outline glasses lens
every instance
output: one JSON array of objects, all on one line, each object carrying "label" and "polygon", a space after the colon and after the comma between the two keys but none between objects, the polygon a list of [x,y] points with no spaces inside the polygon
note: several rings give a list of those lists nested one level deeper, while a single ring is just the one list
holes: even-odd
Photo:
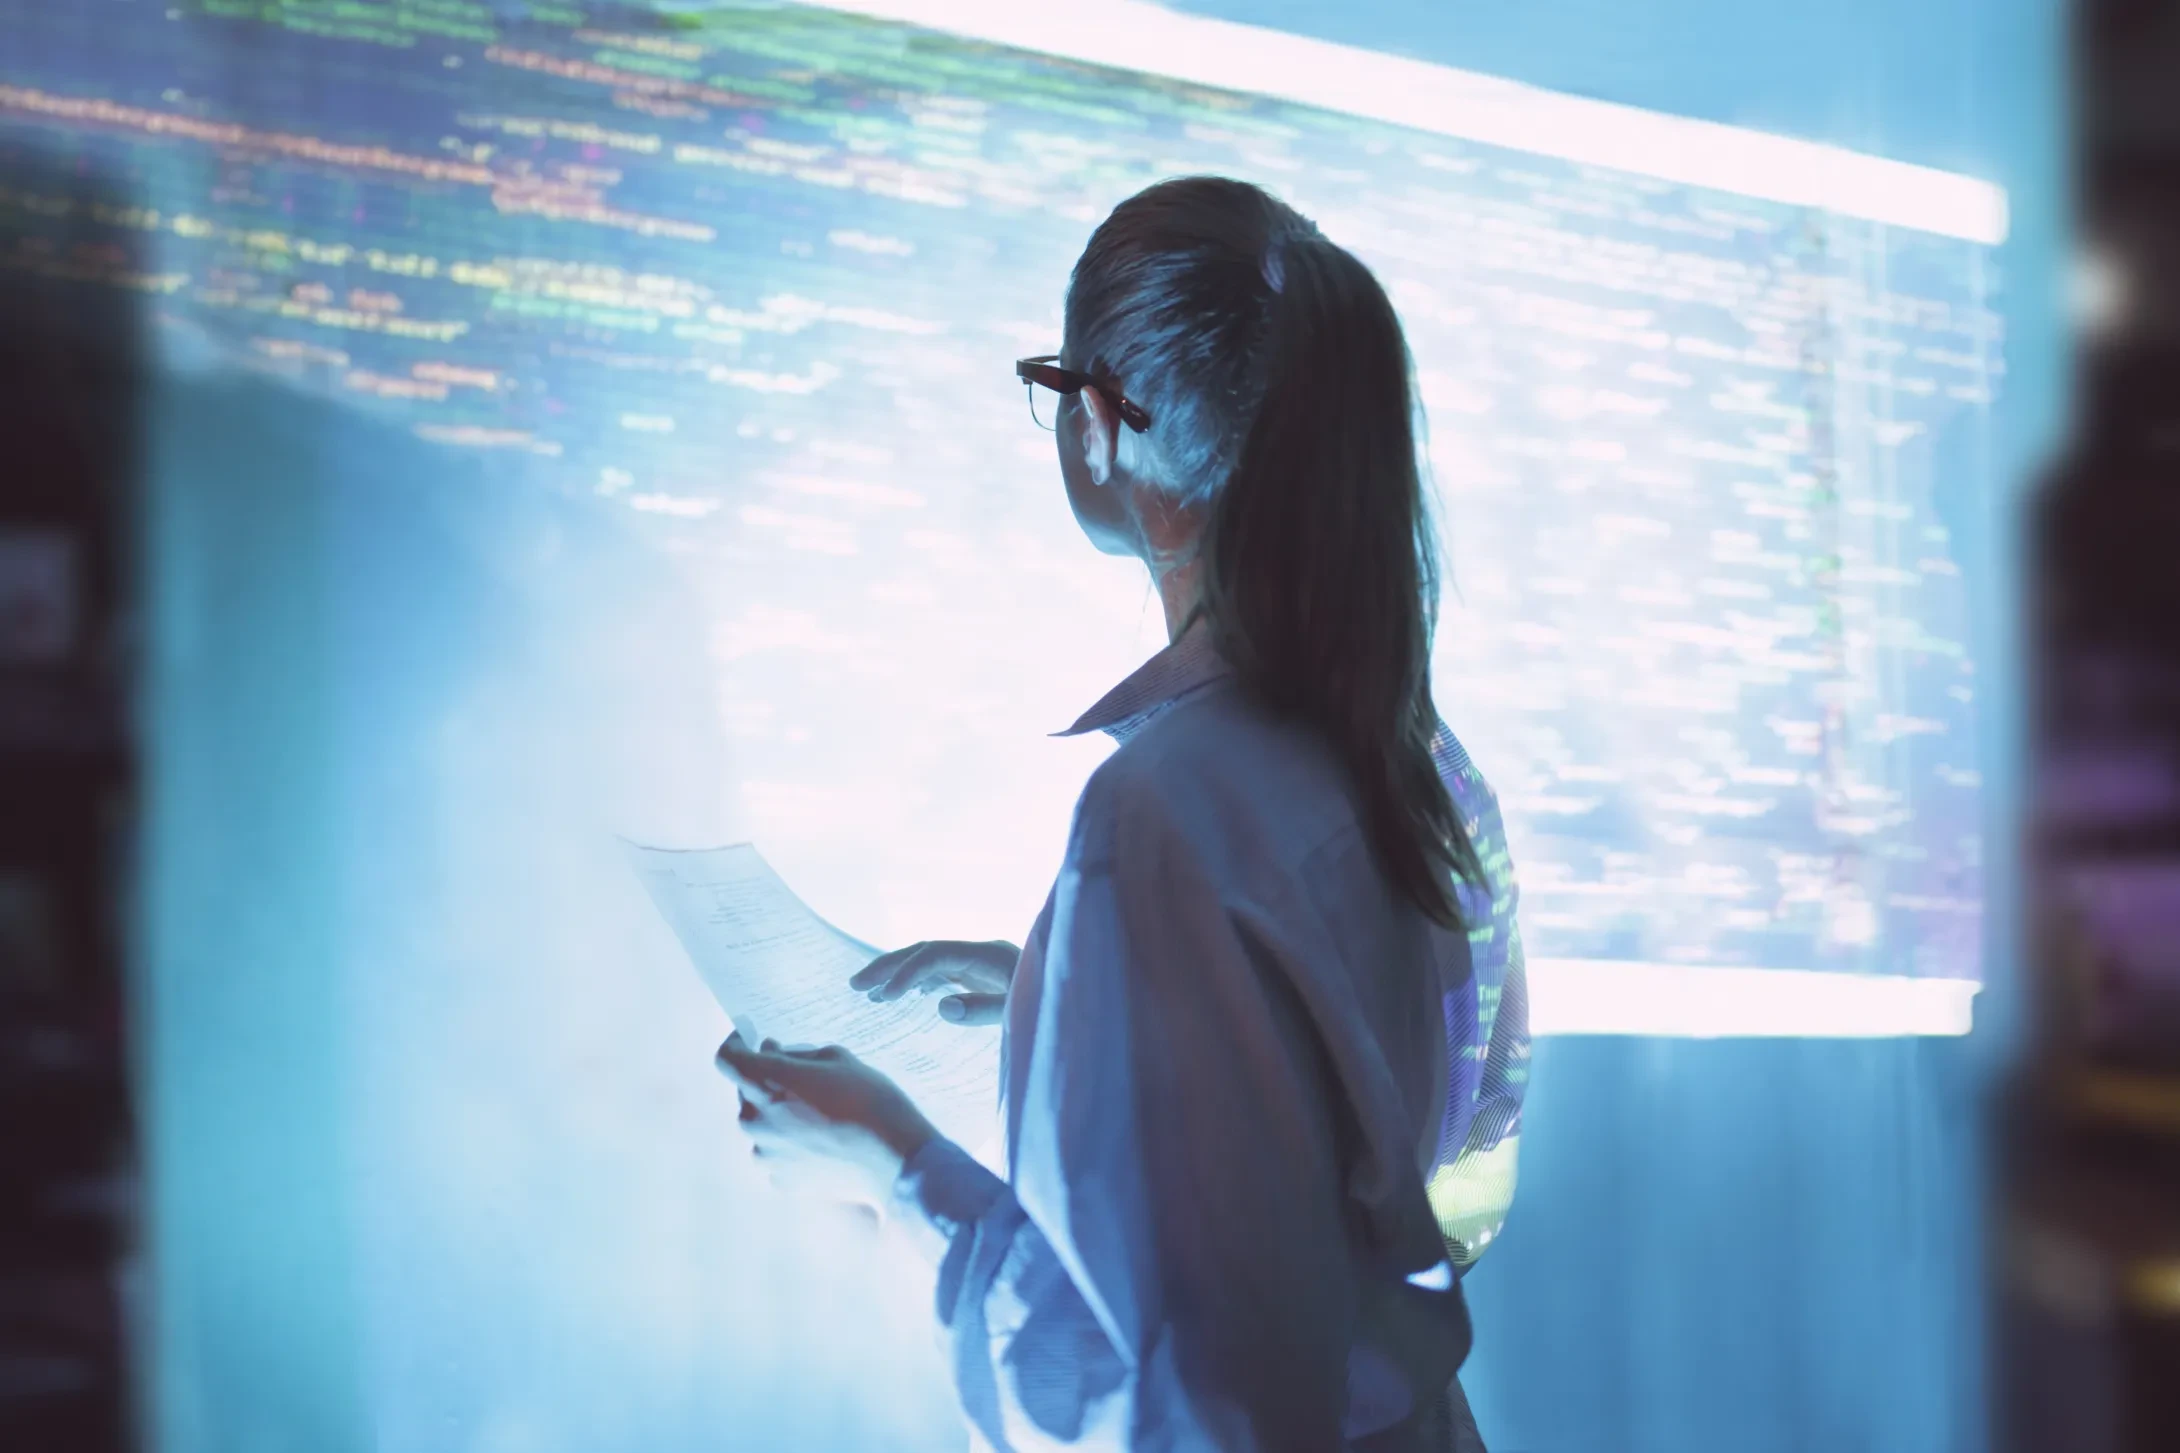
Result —
[{"label": "glasses lens", "polygon": [[1027,390],[1032,417],[1039,426],[1048,431],[1055,430],[1057,412],[1061,397],[1057,392],[1032,383],[1027,385]]}]

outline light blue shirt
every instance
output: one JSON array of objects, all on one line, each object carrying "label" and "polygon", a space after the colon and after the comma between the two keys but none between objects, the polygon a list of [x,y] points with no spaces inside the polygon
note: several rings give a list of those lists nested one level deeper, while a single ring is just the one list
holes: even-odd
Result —
[{"label": "light blue shirt", "polygon": [[1451,1446],[1444,1397],[1469,1340],[1457,1275],[1497,1230],[1509,1198],[1528,1043],[1511,873],[1495,803],[1450,733],[1441,732],[1437,756],[1491,880],[1463,888],[1468,933],[1437,928],[1387,884],[1359,827],[1340,766],[1316,736],[1257,707],[1197,629],[1150,661],[1076,723],[1121,742],[1081,794],[1062,870],[1024,946],[1007,1007],[1003,1084],[1009,1179],[1003,1182],[950,1142],[932,1142],[909,1163],[896,1190],[896,1211],[940,1256],[938,1305],[964,1410],[992,1449],[1436,1450]]}]

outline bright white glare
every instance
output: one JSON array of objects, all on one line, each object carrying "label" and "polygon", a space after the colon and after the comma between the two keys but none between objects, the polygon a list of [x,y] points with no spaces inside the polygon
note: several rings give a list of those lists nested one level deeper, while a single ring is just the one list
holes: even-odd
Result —
[{"label": "bright white glare", "polygon": [[1971,1029],[1973,999],[1980,985],[1970,980],[1562,959],[1533,959],[1528,962],[1531,1030],[1535,1034],[1654,1034],[1687,1037],[1865,1038],[1965,1034]]},{"label": "bright white glare", "polygon": [[1034,5],[1014,0],[817,0],[819,7],[887,19],[1062,58],[1286,100],[1406,127],[1788,204],[1810,207],[1990,245],[2003,241],[2010,225],[2004,189],[1980,179],[1805,141],[1537,89],[1517,82],[1248,25],[1178,13],[1143,0],[1112,0],[1093,6]]}]

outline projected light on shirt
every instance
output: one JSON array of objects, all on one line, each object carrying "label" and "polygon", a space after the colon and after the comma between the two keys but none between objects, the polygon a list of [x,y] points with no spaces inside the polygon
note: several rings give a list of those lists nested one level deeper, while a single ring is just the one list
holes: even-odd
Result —
[{"label": "projected light on shirt", "polygon": [[[1981,957],[1977,686],[1964,581],[2000,350],[1986,260],[2006,229],[2002,195],[1961,177],[1124,4],[1085,12],[940,0],[869,0],[879,18],[808,7],[416,6],[192,0],[159,25],[64,26],[31,6],[0,100],[14,143],[99,156],[145,181],[147,205],[102,222],[156,237],[157,274],[112,279],[145,290],[171,328],[408,426],[451,451],[492,451],[535,482],[642,516],[663,558],[704,565],[720,705],[747,825],[821,906],[835,872],[868,939],[1026,927],[1088,758],[1045,741],[1158,638],[1141,583],[1090,554],[1060,507],[1049,438],[1031,426],[1009,360],[1057,347],[1061,288],[1088,231],[1113,203],[1161,175],[1215,171],[1264,181],[1379,269],[1409,328],[1453,572],[1436,661],[1442,708],[1500,793],[1513,839],[1539,1031],[1874,1034],[1963,1031]],[[220,48],[247,47],[255,80],[208,76]]]}]

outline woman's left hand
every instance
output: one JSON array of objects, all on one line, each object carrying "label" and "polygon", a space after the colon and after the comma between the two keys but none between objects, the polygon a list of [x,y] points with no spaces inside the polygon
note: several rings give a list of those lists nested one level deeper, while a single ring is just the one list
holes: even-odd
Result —
[{"label": "woman's left hand", "polygon": [[770,1039],[754,1050],[736,1033],[719,1048],[715,1065],[739,1088],[740,1122],[752,1143],[752,1155],[768,1170],[775,1186],[883,1206],[908,1159],[938,1134],[904,1092],[889,1078],[838,1046],[811,1050],[783,1049]]}]

